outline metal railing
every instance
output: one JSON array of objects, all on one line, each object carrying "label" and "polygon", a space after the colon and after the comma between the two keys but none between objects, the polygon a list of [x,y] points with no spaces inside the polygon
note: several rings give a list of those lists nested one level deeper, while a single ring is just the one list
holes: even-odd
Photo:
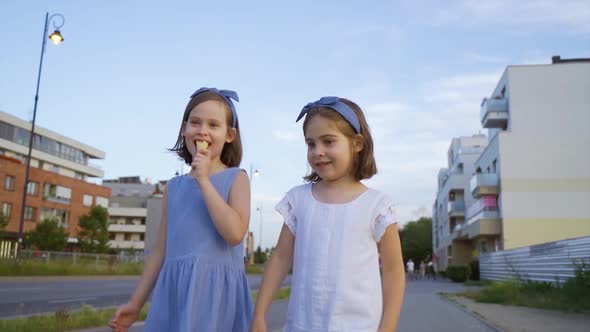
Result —
[{"label": "metal railing", "polygon": [[[44,262],[48,263],[53,262],[77,264],[106,264],[129,263],[142,263],[144,260],[144,253],[130,253],[122,252],[116,255],[102,254],[95,254],[75,252],[61,252],[32,250],[22,250],[20,259],[24,261],[31,261]],[[16,248],[10,251],[12,252],[7,252],[5,256],[0,258],[7,259],[12,259],[16,257],[14,250],[16,250]]]},{"label": "metal railing", "polygon": [[564,283],[567,279],[574,277],[577,266],[584,263],[587,268],[590,263],[590,236],[546,243],[538,245],[483,254],[479,256],[480,268],[480,278],[487,280],[505,280],[514,278],[531,281]]}]

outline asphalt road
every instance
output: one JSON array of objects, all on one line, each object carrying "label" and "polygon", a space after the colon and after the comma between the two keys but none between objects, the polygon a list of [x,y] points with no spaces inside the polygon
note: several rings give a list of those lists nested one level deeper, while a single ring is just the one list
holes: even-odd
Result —
[{"label": "asphalt road", "polygon": [[[84,303],[99,308],[119,305],[127,302],[135,288],[139,277],[119,277],[65,278],[61,279],[56,277],[48,278],[39,277],[39,278],[0,278],[0,318],[28,315],[80,308]],[[247,275],[252,289],[258,289],[261,281],[261,275]],[[290,284],[290,279],[286,279],[285,284]]]}]

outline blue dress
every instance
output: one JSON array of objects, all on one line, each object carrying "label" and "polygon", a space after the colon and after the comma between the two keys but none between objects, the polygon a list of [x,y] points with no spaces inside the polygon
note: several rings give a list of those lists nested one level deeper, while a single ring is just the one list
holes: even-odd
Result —
[{"label": "blue dress", "polygon": [[[144,331],[196,331],[235,332],[248,331],[251,322],[253,307],[250,289],[243,262],[243,243],[232,247],[218,233],[209,214],[197,182],[191,175],[183,175],[171,179],[168,184],[167,229],[166,256],[153,293]],[[224,199],[228,201],[230,190],[236,176],[241,170],[237,168],[229,168],[210,177],[212,184]]]}]

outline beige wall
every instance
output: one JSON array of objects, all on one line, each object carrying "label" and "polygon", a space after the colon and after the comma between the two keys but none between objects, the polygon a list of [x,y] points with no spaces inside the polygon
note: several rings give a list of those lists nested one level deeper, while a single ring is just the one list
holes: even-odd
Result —
[{"label": "beige wall", "polygon": [[590,235],[590,152],[590,129],[590,62],[535,66],[516,66],[507,68],[510,115],[510,131],[499,133],[499,147],[501,170],[501,200],[504,231],[504,249],[508,249],[570,238]]},{"label": "beige wall", "polygon": [[504,241],[505,249],[511,249],[560,240],[581,237],[590,235],[590,218],[581,219],[571,218],[516,218],[514,219],[504,219],[504,232],[505,236]]}]

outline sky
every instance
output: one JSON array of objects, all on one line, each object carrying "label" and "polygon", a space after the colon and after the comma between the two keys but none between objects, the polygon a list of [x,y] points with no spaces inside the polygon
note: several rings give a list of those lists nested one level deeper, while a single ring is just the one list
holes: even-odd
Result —
[{"label": "sky", "polygon": [[[274,247],[283,221],[273,207],[291,187],[301,184],[308,170],[301,124],[294,121],[304,105],[323,96],[341,96],[355,101],[364,111],[373,134],[378,174],[364,183],[393,197],[401,226],[422,216],[430,216],[437,189],[437,172],[446,165],[446,154],[453,137],[485,133],[479,121],[481,99],[491,94],[507,65],[550,64],[553,54],[566,58],[590,57],[590,0],[454,1],[222,1],[4,1],[0,2],[0,30],[6,34],[0,50],[0,110],[30,121],[32,116],[45,12],[62,14],[66,19],[60,30],[66,41],[57,46],[48,43],[44,59],[36,124],[104,151],[106,159],[92,161],[104,169],[106,179],[135,175],[152,181],[169,179],[177,172],[189,171],[168,149],[174,145],[184,108],[191,94],[201,86],[237,90],[241,101],[236,104],[244,148],[243,169],[258,169],[261,175],[253,179],[251,228],[258,246],[262,229],[262,247]],[[48,28],[53,32],[53,23],[63,23],[55,18]]]}]

